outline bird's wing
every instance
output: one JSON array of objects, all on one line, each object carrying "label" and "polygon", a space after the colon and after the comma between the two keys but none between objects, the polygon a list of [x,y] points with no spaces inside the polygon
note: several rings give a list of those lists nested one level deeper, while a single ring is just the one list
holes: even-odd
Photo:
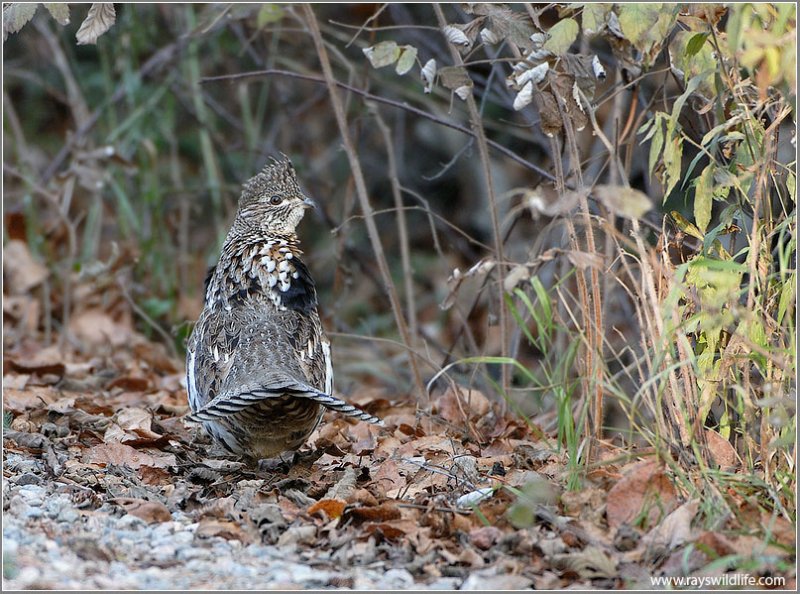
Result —
[{"label": "bird's wing", "polygon": [[235,363],[235,356],[241,335],[237,329],[236,322],[231,316],[221,315],[211,310],[204,310],[194,328],[187,345],[187,388],[191,410],[200,409],[222,392]]}]

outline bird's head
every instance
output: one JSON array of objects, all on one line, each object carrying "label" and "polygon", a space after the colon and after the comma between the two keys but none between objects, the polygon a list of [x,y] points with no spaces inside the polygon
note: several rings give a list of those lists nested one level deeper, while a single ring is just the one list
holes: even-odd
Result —
[{"label": "bird's head", "polygon": [[237,214],[239,221],[268,233],[294,233],[307,208],[315,207],[314,202],[303,194],[299,186],[295,171],[288,157],[282,154],[280,159],[272,158],[262,171],[244,183]]}]

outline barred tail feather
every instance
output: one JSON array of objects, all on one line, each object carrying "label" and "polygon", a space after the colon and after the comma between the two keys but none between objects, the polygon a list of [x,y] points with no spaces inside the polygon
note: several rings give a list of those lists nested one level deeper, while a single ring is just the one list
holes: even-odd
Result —
[{"label": "barred tail feather", "polygon": [[362,421],[381,426],[384,426],[383,421],[379,418],[372,415],[344,401],[329,395],[322,393],[310,393],[305,396],[321,404],[327,408],[348,417],[356,418]]},{"label": "barred tail feather", "polygon": [[196,422],[213,421],[233,415],[252,405],[270,398],[276,398],[286,395],[290,395],[300,398],[306,398],[314,401],[329,409],[349,417],[380,426],[385,426],[382,420],[338,398],[303,386],[299,389],[286,388],[276,389],[258,389],[231,396],[217,397],[200,409],[188,415],[188,419]]}]

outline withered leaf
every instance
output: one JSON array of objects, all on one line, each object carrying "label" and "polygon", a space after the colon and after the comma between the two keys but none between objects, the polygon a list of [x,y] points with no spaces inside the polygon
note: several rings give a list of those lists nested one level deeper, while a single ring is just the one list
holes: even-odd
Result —
[{"label": "withered leaf", "polygon": [[110,442],[95,446],[84,453],[84,461],[88,463],[103,464],[109,464],[117,466],[127,466],[136,470],[142,466],[152,466],[160,468],[175,466],[177,462],[174,454],[144,450],[138,450],[130,446],[117,442]]},{"label": "withered leaf", "polygon": [[246,544],[252,540],[247,533],[237,524],[233,522],[214,519],[204,519],[199,524],[195,532],[196,538],[208,538],[216,536],[229,540],[238,540]]},{"label": "withered leaf", "polygon": [[359,525],[366,522],[383,522],[401,518],[401,511],[392,503],[385,503],[381,505],[368,507],[364,506],[350,506],[344,509],[341,516],[340,525],[344,525],[351,523],[355,525]]},{"label": "withered leaf", "polygon": [[382,523],[378,524],[370,524],[365,527],[366,532],[371,535],[375,535],[390,541],[396,541],[406,535],[407,531],[400,527],[389,523]]},{"label": "withered leaf", "polygon": [[330,519],[338,519],[347,505],[346,501],[338,499],[322,499],[309,507],[307,511],[309,515],[313,515],[321,511]]},{"label": "withered leaf", "polygon": [[49,11],[53,18],[62,26],[69,24],[70,20],[69,7],[67,3],[44,3],[45,8]]},{"label": "withered leaf", "polygon": [[3,246],[3,274],[6,281],[3,286],[13,295],[23,295],[44,281],[49,275],[48,269],[33,256],[25,243],[19,240],[10,240]]},{"label": "withered leaf", "polygon": [[33,17],[37,9],[38,3],[19,2],[9,3],[3,6],[3,40],[6,40],[8,33],[18,33]]},{"label": "withered leaf", "polygon": [[115,9],[113,3],[93,3],[85,19],[76,34],[77,44],[95,44],[100,36],[109,30],[114,23],[116,18]]},{"label": "withered leaf", "polygon": [[473,83],[465,68],[458,66],[450,66],[439,69],[438,73],[443,86],[451,90],[463,87],[471,88]]},{"label": "withered leaf", "polygon": [[161,502],[130,498],[116,498],[111,500],[122,507],[129,514],[140,518],[149,523],[158,523],[168,521],[172,519],[169,509]]},{"label": "withered leaf", "polygon": [[644,513],[647,523],[646,529],[656,524],[662,515],[671,512],[677,505],[677,497],[674,487],[658,463],[651,460],[631,464],[624,475],[609,491],[606,502],[606,510],[609,527],[616,528],[625,523],[630,524]]},{"label": "withered leaf", "polygon": [[560,132],[563,125],[562,120],[555,97],[550,91],[544,91],[540,93],[540,103],[539,107],[540,121],[540,125],[543,132],[547,137],[552,137]]},{"label": "withered leaf", "polygon": [[593,195],[610,210],[613,214],[630,219],[641,219],[648,211],[652,209],[652,203],[649,197],[642,192],[633,188],[623,186],[607,185],[596,185],[593,191]]}]

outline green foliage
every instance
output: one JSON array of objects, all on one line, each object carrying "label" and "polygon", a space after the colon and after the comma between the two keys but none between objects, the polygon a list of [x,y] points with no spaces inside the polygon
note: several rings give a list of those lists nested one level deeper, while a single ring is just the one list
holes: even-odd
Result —
[{"label": "green foliage", "polygon": [[[586,407],[578,405],[577,391],[578,383],[572,375],[572,371],[580,340],[569,340],[567,352],[556,357],[545,359],[537,374],[529,373],[524,375],[526,380],[532,382],[534,389],[554,400],[557,412],[557,435],[558,451],[566,448],[569,474],[568,489],[578,489],[582,483],[584,461],[579,454],[581,437],[578,427],[585,421]],[[507,295],[509,310],[518,327],[530,343],[543,353],[553,353],[557,334],[561,330],[557,324],[553,308],[553,299],[537,276],[532,276],[529,281],[533,299],[526,291],[518,287],[513,290],[513,296],[523,306],[521,310],[511,295]],[[534,333],[529,326],[528,319],[533,322]]]},{"label": "green foliage", "polygon": [[567,18],[561,20],[548,30],[548,38],[542,48],[557,56],[566,53],[579,34],[579,28],[578,23],[573,19]]}]

